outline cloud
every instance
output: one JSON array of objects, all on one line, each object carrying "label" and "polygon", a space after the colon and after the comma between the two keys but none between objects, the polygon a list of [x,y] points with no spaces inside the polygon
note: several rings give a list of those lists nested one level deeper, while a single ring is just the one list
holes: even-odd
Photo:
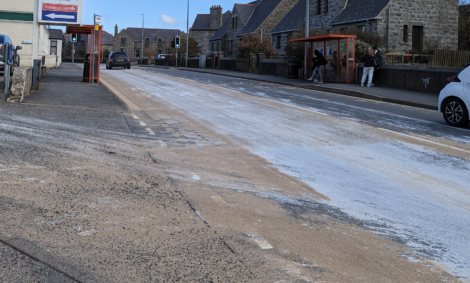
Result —
[{"label": "cloud", "polygon": [[178,21],[175,19],[167,15],[162,15],[160,19],[160,21],[161,21],[166,24],[175,26],[178,25]]}]

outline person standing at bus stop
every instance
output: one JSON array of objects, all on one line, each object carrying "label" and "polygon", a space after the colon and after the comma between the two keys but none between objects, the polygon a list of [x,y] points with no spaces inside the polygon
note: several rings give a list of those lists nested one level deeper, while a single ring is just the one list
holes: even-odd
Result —
[{"label": "person standing at bus stop", "polygon": [[364,62],[363,74],[361,82],[361,86],[363,87],[365,82],[368,76],[368,82],[367,87],[371,87],[374,71],[374,69],[377,65],[372,49],[368,47],[365,52],[362,58]]}]

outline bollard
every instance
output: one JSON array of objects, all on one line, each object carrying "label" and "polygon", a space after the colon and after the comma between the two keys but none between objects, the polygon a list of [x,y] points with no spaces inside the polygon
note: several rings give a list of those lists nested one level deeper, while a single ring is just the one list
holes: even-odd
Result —
[{"label": "bollard", "polygon": [[32,81],[33,79],[32,85],[33,83],[33,89],[38,90],[39,88],[39,79],[41,67],[41,60],[40,60],[36,59],[38,60],[33,60],[33,76]]}]

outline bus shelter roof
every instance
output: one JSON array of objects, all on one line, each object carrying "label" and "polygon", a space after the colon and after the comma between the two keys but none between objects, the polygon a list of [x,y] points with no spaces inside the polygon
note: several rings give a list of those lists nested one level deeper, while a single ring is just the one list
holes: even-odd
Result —
[{"label": "bus shelter roof", "polygon": [[291,39],[290,41],[293,42],[315,42],[328,40],[341,39],[353,38],[357,38],[357,36],[355,35],[346,35],[332,34],[328,34],[326,35],[322,35],[310,37],[302,38]]},{"label": "bus shelter roof", "polygon": [[[93,34],[94,26],[95,25],[83,25],[78,27],[72,26],[67,26],[66,33],[75,34]],[[102,30],[102,26],[100,24],[99,28],[100,32]]]}]

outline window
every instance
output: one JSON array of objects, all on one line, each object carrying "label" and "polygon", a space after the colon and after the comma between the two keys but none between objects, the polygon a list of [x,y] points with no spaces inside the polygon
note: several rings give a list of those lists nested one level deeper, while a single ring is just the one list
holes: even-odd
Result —
[{"label": "window", "polygon": [[329,9],[328,5],[328,2],[330,1],[326,0],[325,0],[324,7],[324,13],[327,14],[328,12],[328,7]]},{"label": "window", "polygon": [[321,0],[317,0],[317,8],[316,6],[317,10],[317,13],[315,14],[320,15],[321,15]]},{"label": "window", "polygon": [[158,42],[161,43],[162,41],[161,37],[159,40],[158,38]]},{"label": "window", "polygon": [[238,26],[238,17],[235,17],[235,28],[239,27]]},{"label": "window", "polygon": [[158,49],[157,54],[162,54],[162,52],[163,51],[159,50]]},{"label": "window", "polygon": [[235,22],[235,18],[232,18],[232,29],[236,28],[235,27],[235,23],[234,25]]},{"label": "window", "polygon": [[358,26],[358,28],[361,32],[365,32],[366,30],[366,26],[364,25],[360,25],[362,26]]},{"label": "window", "polygon": [[121,45],[125,45],[126,43],[126,37],[121,37]]},{"label": "window", "polygon": [[276,45],[276,49],[281,49],[281,35],[278,35],[277,38]]},{"label": "window", "polygon": [[125,48],[121,48],[120,51],[122,52],[126,52],[126,49]]},{"label": "window", "polygon": [[135,53],[136,54],[135,57],[140,57],[140,51],[138,48]]},{"label": "window", "polygon": [[57,55],[57,41],[51,41],[50,54],[51,55]]},{"label": "window", "polygon": [[149,38],[146,38],[145,41],[145,45],[148,46],[149,44]]},{"label": "window", "polygon": [[406,43],[408,42],[408,25],[404,25],[403,34],[403,42]]}]

